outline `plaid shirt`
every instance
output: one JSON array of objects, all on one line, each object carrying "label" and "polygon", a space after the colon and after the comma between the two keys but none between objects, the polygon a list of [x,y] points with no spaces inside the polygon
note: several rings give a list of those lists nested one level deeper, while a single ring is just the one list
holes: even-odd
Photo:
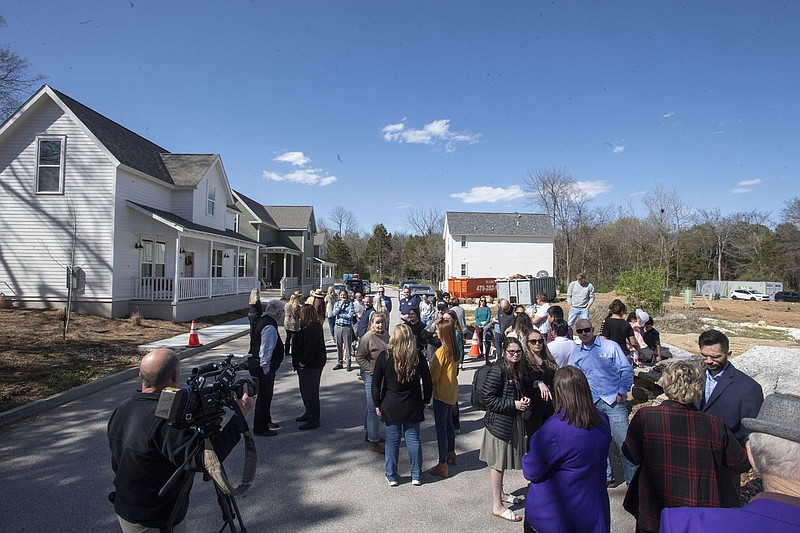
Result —
[{"label": "plaid shirt", "polygon": [[631,421],[622,450],[626,457],[639,467],[625,497],[624,508],[636,516],[638,529],[658,532],[661,512],[664,507],[739,507],[739,501],[725,501],[720,490],[720,472],[726,468],[736,472],[746,472],[750,467],[746,453],[733,434],[719,418],[697,411],[695,407],[667,400],[659,406],[640,408]]}]

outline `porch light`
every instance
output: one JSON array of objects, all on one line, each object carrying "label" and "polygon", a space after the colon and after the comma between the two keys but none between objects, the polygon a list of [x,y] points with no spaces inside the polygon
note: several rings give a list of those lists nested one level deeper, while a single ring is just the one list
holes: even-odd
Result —
[{"label": "porch light", "polygon": [[143,249],[143,246],[140,241],[139,243],[138,240],[135,244],[135,249]]},{"label": "porch light", "polygon": [[180,251],[181,255],[182,254],[186,253],[185,249],[183,248],[181,248]]},{"label": "porch light", "polygon": [[230,258],[230,255],[227,253],[226,253],[222,256],[225,258]]}]

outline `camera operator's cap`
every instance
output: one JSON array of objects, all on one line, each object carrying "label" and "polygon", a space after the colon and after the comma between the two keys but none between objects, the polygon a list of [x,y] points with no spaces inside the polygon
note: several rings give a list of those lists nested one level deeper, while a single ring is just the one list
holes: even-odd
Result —
[{"label": "camera operator's cap", "polygon": [[441,301],[437,303],[437,309],[445,309],[445,310],[449,308],[447,302],[446,302]]},{"label": "camera operator's cap", "polygon": [[748,431],[753,432],[763,433],[800,443],[800,397],[779,393],[775,393],[766,397],[756,418],[742,418],[742,424]]}]

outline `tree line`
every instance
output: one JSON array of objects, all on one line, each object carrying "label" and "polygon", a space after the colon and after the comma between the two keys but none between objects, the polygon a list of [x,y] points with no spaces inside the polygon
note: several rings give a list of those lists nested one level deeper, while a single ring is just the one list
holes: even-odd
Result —
[{"label": "tree line", "polygon": [[[663,287],[675,290],[693,287],[697,279],[781,281],[787,290],[800,287],[800,196],[786,201],[774,222],[769,212],[756,210],[722,214],[719,208],[696,207],[685,201],[672,187],[658,186],[636,200],[638,204],[613,207],[595,205],[570,172],[562,168],[541,168],[529,172],[524,180],[525,197],[533,211],[547,213],[555,229],[554,248],[555,275],[560,284],[566,285],[580,272],[587,272],[599,291],[611,290],[621,273],[632,270],[657,271],[663,273]],[[328,259],[338,264],[336,273],[355,272],[377,279],[419,278],[435,283],[442,280],[444,270],[443,212],[437,209],[410,209],[405,216],[409,232],[389,233],[381,223],[375,224],[369,233],[359,231],[357,217],[345,207],[337,206],[319,224],[328,237]]]}]

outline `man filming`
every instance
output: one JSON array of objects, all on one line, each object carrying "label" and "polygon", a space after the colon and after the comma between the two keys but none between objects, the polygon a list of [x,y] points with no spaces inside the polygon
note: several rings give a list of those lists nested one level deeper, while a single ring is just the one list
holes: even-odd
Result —
[{"label": "man filming", "polygon": [[[110,418],[107,431],[112,457],[115,491],[110,495],[123,533],[158,533],[172,523],[176,533],[186,532],[185,518],[188,506],[188,494],[195,472],[203,469],[202,454],[197,454],[195,460],[163,496],[157,495],[167,481],[195,450],[199,436],[195,428],[177,429],[170,426],[168,421],[154,416],[162,389],[178,386],[180,371],[180,360],[174,351],[162,348],[154,350],[145,355],[140,364],[141,389],[120,404]],[[224,460],[247,428],[244,420],[235,415],[211,440],[220,460]],[[254,402],[245,389],[237,403],[246,417],[252,409]],[[188,485],[185,497],[179,501],[182,489]]]}]

